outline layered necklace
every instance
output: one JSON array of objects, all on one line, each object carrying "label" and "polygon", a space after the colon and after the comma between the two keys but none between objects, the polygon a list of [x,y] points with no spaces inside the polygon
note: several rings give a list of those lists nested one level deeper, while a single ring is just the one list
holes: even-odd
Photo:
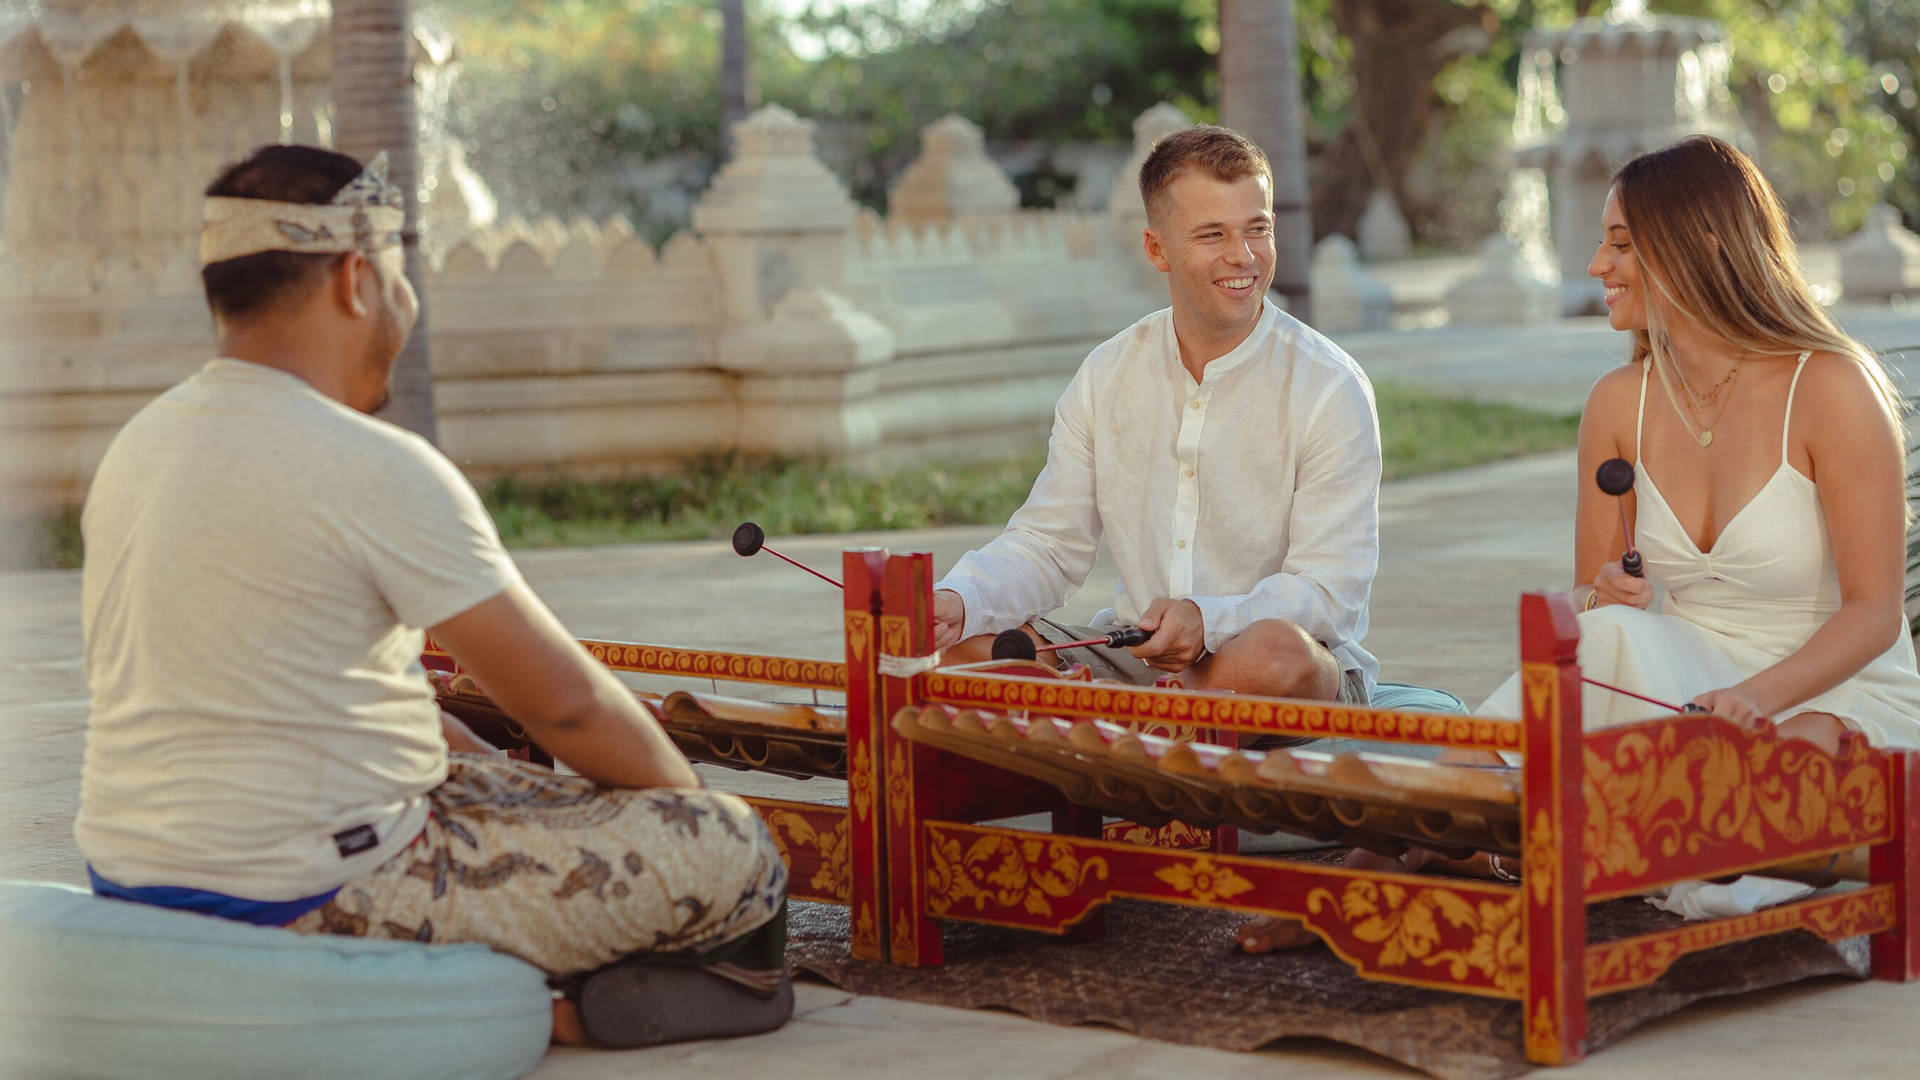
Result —
[{"label": "layered necklace", "polygon": [[[1702,448],[1710,447],[1714,439],[1713,431],[1730,403],[1736,379],[1748,354],[1744,353],[1733,362],[1724,376],[1704,393],[1694,391],[1677,361],[1661,367],[1662,387],[1672,407],[1686,429]],[[1688,402],[1688,407],[1683,409],[1666,374],[1666,366],[1671,367]]]}]

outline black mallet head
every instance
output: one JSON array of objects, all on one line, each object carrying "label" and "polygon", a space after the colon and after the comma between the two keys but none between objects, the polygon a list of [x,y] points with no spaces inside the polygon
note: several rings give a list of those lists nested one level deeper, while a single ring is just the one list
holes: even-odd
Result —
[{"label": "black mallet head", "polygon": [[1622,496],[1633,490],[1635,478],[1634,467],[1624,459],[1612,458],[1602,463],[1597,470],[1596,479],[1597,485],[1604,493],[1614,496]]},{"label": "black mallet head", "polygon": [[749,521],[741,524],[733,532],[731,542],[736,553],[743,557],[749,557],[759,552],[764,545],[765,537],[763,529],[756,523]]},{"label": "black mallet head", "polygon": [[995,638],[991,654],[994,660],[1037,660],[1038,651],[1034,641],[1023,630],[1016,628],[999,633]]}]

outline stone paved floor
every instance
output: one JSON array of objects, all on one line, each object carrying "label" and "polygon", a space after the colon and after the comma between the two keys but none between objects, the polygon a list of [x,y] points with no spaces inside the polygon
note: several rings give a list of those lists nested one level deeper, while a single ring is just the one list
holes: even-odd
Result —
[{"label": "stone paved floor", "polygon": [[[1004,1013],[957,1010],[860,996],[803,984],[797,1021],[766,1037],[629,1052],[555,1051],[535,1074],[541,1080],[779,1075],[788,1079],[892,1076],[910,1068],[923,1080],[1127,1078],[1168,1076],[1411,1076],[1411,1072],[1358,1051],[1321,1043],[1291,1043],[1256,1054],[1232,1054],[1151,1042],[1107,1029],[1053,1027]],[[1516,653],[1515,606],[1520,589],[1567,584],[1573,490],[1571,455],[1559,454],[1387,485],[1382,502],[1383,556],[1368,641],[1391,678],[1445,686],[1474,704],[1511,670]],[[577,634],[822,657],[833,656],[839,625],[837,596],[822,583],[767,558],[742,563],[721,543],[696,543],[520,553],[528,578]],[[80,657],[77,572],[0,574],[0,837],[0,877],[82,882],[84,872],[71,840],[86,708]],[[1820,983],[1700,1006],[1636,1033],[1583,1066],[1556,1074],[1572,1078],[1689,1075],[1695,1080],[1804,1077],[1835,1069],[1853,1077],[1911,1077],[1920,1037],[1911,1020],[1920,990],[1877,983]],[[852,537],[774,538],[784,552],[830,572],[842,547],[865,543],[933,551],[941,569],[994,530],[965,528]],[[715,787],[819,798],[828,788],[712,770]],[[1110,596],[1114,575],[1104,566],[1072,605],[1088,615]]]}]

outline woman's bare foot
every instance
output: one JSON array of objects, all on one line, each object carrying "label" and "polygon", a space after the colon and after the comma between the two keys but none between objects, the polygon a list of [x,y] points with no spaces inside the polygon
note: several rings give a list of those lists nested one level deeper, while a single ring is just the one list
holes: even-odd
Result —
[{"label": "woman's bare foot", "polygon": [[1813,743],[1828,753],[1838,756],[1842,734],[1855,729],[1847,721],[1830,713],[1807,711],[1795,715],[1778,723],[1776,733],[1782,737],[1802,739]]}]

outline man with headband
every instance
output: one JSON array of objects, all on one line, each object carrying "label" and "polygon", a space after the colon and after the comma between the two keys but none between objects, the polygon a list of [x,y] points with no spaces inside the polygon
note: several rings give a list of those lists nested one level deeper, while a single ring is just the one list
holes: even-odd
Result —
[{"label": "man with headband", "polygon": [[[583,1001],[556,1003],[556,1038],[631,1045],[776,1027],[792,1009],[782,961],[785,867],[758,816],[739,798],[702,791],[696,773],[622,684],[576,644],[521,578],[470,483],[424,439],[368,416],[387,399],[390,374],[418,310],[402,267],[400,194],[386,184],[384,157],[367,166],[325,149],[273,145],[228,170],[207,190],[201,256],[220,357],[139,411],[108,447],[84,506],[83,624],[91,709],[76,837],[98,894],[305,931],[483,943],[541,966]],[[427,630],[547,749],[581,775],[569,777],[497,756],[438,709],[417,659]]]}]

